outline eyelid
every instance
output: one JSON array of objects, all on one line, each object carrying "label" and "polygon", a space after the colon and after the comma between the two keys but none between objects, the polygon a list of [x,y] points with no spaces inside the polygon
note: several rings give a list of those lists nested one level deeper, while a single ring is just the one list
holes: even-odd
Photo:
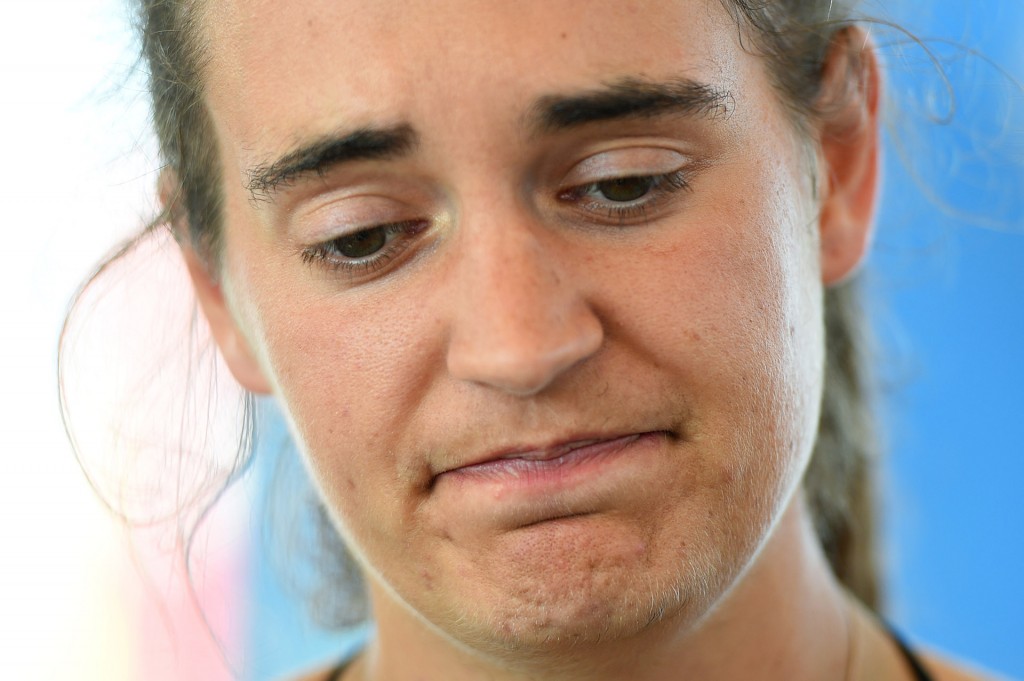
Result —
[{"label": "eyelid", "polygon": [[[356,285],[384,275],[418,253],[423,231],[428,231],[435,220],[436,207],[429,203],[422,192],[396,192],[376,187],[347,187],[328,193],[292,216],[290,230],[296,253],[306,264],[335,276],[346,285]],[[364,257],[352,258],[342,255],[338,248],[340,243],[363,232],[378,232],[385,235],[387,243],[379,250]]]},{"label": "eyelid", "polygon": [[573,166],[562,180],[562,186],[575,186],[618,178],[661,175],[676,171],[692,162],[692,158],[678,150],[665,147],[649,146],[632,146],[604,151],[589,156]]},{"label": "eyelid", "polygon": [[[557,195],[558,203],[572,210],[569,214],[571,220],[590,225],[605,225],[619,227],[645,223],[668,214],[677,203],[677,192],[691,192],[691,180],[702,164],[692,156],[678,149],[654,144],[641,145],[633,144],[627,147],[617,147],[591,154],[571,167],[562,180]],[[603,191],[602,185],[607,186],[621,180],[646,180],[650,182],[649,189],[635,199],[619,201],[600,196]]]},{"label": "eyelid", "polygon": [[398,222],[435,211],[445,198],[429,175],[424,174],[423,169],[402,164],[371,162],[342,167],[303,187],[299,196],[288,196],[288,205],[279,205],[278,220],[294,241],[308,243],[341,235],[333,226],[350,223],[353,232],[383,223]]},{"label": "eyelid", "polygon": [[310,210],[304,211],[294,218],[295,227],[298,232],[300,241],[308,243],[329,241],[351,235],[378,226],[402,222],[411,217],[416,211],[412,206],[388,196],[374,193],[359,193],[333,198]]},{"label": "eyelid", "polygon": [[[383,272],[390,266],[405,259],[414,247],[414,242],[422,233],[430,228],[430,221],[425,219],[415,219],[395,223],[375,225],[325,240],[299,250],[298,254],[306,264],[319,266],[329,271],[340,273],[348,277],[351,283],[358,283],[363,277],[368,278]],[[363,257],[352,258],[331,252],[339,241],[363,232],[375,231],[382,230],[387,241],[380,250]]]}]

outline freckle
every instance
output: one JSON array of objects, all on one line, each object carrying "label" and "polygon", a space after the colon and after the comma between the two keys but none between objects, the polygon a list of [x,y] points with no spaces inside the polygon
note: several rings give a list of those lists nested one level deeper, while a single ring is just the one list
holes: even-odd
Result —
[{"label": "freckle", "polygon": [[567,34],[566,32],[562,32],[560,37],[564,40],[565,39],[567,39]]},{"label": "freckle", "polygon": [[345,480],[350,491],[351,489],[353,492],[356,488],[356,484],[353,478],[350,477]]}]

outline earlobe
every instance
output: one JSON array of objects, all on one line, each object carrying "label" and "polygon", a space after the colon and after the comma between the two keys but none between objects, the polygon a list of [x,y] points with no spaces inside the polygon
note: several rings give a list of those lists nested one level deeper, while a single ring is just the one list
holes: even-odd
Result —
[{"label": "earlobe", "polygon": [[210,328],[212,336],[235,379],[247,390],[254,393],[267,394],[272,391],[246,339],[231,314],[226,302],[221,285],[212,275],[205,260],[196,253],[189,238],[183,213],[178,205],[178,183],[173,171],[166,170],[161,173],[158,186],[160,199],[182,253],[197,299]]},{"label": "earlobe", "polygon": [[820,252],[822,279],[826,285],[837,284],[852,276],[864,259],[871,241],[880,175],[880,142],[879,119],[881,79],[877,57],[868,35],[860,28],[852,27],[840,32],[833,41],[825,67],[821,97],[819,101],[822,174],[820,221]]}]

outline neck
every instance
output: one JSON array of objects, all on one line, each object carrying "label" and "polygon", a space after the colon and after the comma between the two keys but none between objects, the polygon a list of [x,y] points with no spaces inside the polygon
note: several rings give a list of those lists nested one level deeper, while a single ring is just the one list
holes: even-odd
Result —
[{"label": "neck", "polygon": [[422,677],[425,669],[430,677],[458,681],[483,678],[508,681],[556,679],[560,681],[630,679],[637,681],[675,681],[693,678],[755,678],[767,681],[845,681],[849,659],[849,636],[844,593],[835,580],[821,552],[801,497],[797,494],[759,554],[731,590],[721,598],[711,612],[693,622],[663,621],[631,637],[524,660],[522,667],[474,653],[424,623],[380,588],[372,589],[379,634],[352,670],[352,678],[402,680]]}]

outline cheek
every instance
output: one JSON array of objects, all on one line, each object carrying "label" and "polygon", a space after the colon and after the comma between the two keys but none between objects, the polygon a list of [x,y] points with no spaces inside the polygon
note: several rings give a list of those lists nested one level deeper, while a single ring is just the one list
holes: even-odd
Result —
[{"label": "cheek", "polygon": [[820,288],[816,283],[810,239],[797,217],[803,212],[797,202],[776,206],[749,206],[739,200],[726,212],[715,206],[707,215],[696,214],[690,223],[657,246],[647,246],[630,273],[619,272],[616,282],[628,281],[634,290],[624,297],[635,303],[619,307],[634,319],[622,328],[651,336],[652,344],[670,351],[677,348],[696,355],[679,359],[698,368],[720,367],[724,374],[707,383],[731,384],[729,367],[738,372],[736,378],[744,381],[743,369],[762,371],[773,370],[772,361],[791,363],[800,344],[816,345]]},{"label": "cheek", "polygon": [[[424,472],[399,455],[402,450],[398,437],[431,386],[439,364],[438,349],[427,341],[436,322],[426,312],[430,307],[426,300],[387,296],[387,304],[374,302],[356,303],[342,293],[314,293],[303,268],[298,268],[301,275],[264,296],[260,306],[262,341],[279,400],[314,477],[338,517],[345,520],[346,527],[393,527],[409,510],[400,505],[375,503],[376,499],[408,498],[407,487],[418,485]],[[297,308],[296,301],[307,301]]]},{"label": "cheek", "polygon": [[823,363],[823,340],[819,284],[810,216],[811,209],[795,179],[765,166],[752,182],[749,174],[744,180],[748,196],[768,197],[756,203],[725,194],[707,196],[686,223],[650,247],[625,270],[601,279],[630,283],[626,292],[605,291],[606,306],[627,343],[644,350],[658,370],[672,374],[695,406],[691,435],[723,444],[717,451],[736,453],[709,463],[725,479],[745,480],[770,467],[789,482],[798,478],[815,438]]}]

